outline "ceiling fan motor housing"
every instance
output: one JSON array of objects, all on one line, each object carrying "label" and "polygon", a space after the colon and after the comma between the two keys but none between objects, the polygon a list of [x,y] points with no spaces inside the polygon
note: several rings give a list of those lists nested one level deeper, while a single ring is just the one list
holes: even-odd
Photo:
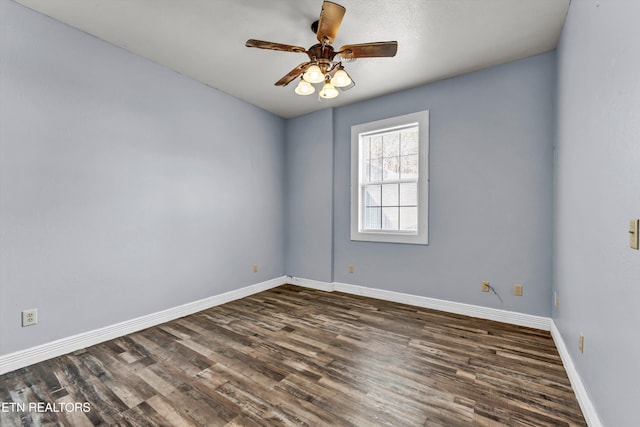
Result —
[{"label": "ceiling fan motor housing", "polygon": [[336,54],[333,47],[330,45],[316,44],[308,49],[308,55],[312,60],[316,60],[325,59],[329,61],[332,61]]}]

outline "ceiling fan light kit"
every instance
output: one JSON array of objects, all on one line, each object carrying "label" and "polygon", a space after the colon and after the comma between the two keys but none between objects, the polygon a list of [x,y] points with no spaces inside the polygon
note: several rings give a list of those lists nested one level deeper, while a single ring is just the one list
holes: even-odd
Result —
[{"label": "ceiling fan light kit", "polygon": [[341,65],[340,67],[335,73],[332,79],[331,78],[331,83],[336,87],[345,87],[349,86],[352,82],[352,80],[348,74]]},{"label": "ceiling fan light kit", "polygon": [[295,90],[295,93],[299,95],[310,95],[314,93],[315,92],[315,88],[308,82],[302,78],[301,79],[297,86]]},{"label": "ceiling fan light kit", "polygon": [[302,47],[253,39],[248,39],[244,46],[264,49],[307,54],[310,61],[302,63],[288,73],[275,83],[276,86],[286,86],[298,77],[302,76],[294,92],[299,95],[309,95],[315,92],[315,88],[312,84],[324,83],[319,93],[320,98],[330,99],[338,96],[339,90],[344,91],[350,89],[355,86],[354,81],[344,69],[341,60],[351,61],[358,58],[391,57],[396,55],[398,43],[396,41],[376,42],[348,45],[342,46],[337,52],[331,45],[335,39],[346,10],[343,6],[329,1],[324,1],[319,20],[313,23],[311,27],[320,43],[314,45],[307,49]]},{"label": "ceiling fan light kit", "polygon": [[303,75],[303,79],[309,83],[319,83],[324,82],[325,78],[324,74],[318,65],[312,64]]},{"label": "ceiling fan light kit", "polygon": [[339,93],[337,89],[335,87],[330,81],[328,76],[324,85],[319,93],[320,98],[331,99],[337,97]]}]

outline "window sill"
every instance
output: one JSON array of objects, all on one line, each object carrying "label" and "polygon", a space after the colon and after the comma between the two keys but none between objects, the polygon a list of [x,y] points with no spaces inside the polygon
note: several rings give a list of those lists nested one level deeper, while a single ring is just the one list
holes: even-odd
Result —
[{"label": "window sill", "polygon": [[351,241],[377,242],[390,243],[424,245],[428,245],[428,238],[425,232],[423,235],[415,233],[405,233],[377,231],[371,232],[360,232],[356,231],[351,233]]}]

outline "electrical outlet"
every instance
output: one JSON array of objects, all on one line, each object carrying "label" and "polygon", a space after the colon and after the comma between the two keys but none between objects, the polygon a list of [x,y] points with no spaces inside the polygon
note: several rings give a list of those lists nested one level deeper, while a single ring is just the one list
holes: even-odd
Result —
[{"label": "electrical outlet", "polygon": [[354,267],[353,265],[349,265],[348,268],[348,272],[350,273],[354,273]]},{"label": "electrical outlet", "polygon": [[579,343],[578,341],[579,347],[579,351],[582,353],[584,353],[584,335],[581,333],[580,332],[579,339]]},{"label": "electrical outlet", "polygon": [[24,327],[34,325],[38,323],[37,309],[29,309],[31,310],[26,310],[22,311],[22,327]]},{"label": "electrical outlet", "polygon": [[522,296],[523,294],[523,285],[519,284],[515,284],[517,285],[514,285],[514,295],[517,296]]},{"label": "electrical outlet", "polygon": [[490,282],[488,281],[482,281],[481,284],[482,288],[481,288],[483,292],[489,292],[490,288]]},{"label": "electrical outlet", "polygon": [[258,266],[259,265],[255,264],[253,266],[253,272],[256,273],[258,272]]},{"label": "electrical outlet", "polygon": [[557,293],[558,292],[554,292],[554,304],[557,310],[558,309],[560,308],[560,299]]}]

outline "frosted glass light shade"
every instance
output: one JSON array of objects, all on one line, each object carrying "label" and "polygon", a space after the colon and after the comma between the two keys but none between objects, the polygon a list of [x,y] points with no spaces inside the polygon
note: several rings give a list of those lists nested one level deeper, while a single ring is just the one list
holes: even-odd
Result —
[{"label": "frosted glass light shade", "polygon": [[324,81],[325,79],[324,75],[321,70],[317,65],[311,65],[306,71],[303,76],[304,80],[305,80],[310,83],[319,83]]},{"label": "frosted glass light shade", "polygon": [[335,98],[339,94],[338,90],[334,87],[334,85],[329,82],[327,82],[320,91],[319,94],[320,97],[327,99]]},{"label": "frosted glass light shade", "polygon": [[331,78],[331,83],[336,87],[343,87],[347,86],[352,83],[350,82],[352,81],[348,74],[343,69],[339,69],[334,75],[332,79]]},{"label": "frosted glass light shade", "polygon": [[315,88],[308,82],[303,79],[302,78],[295,89],[295,93],[299,95],[309,95],[315,92]]}]

